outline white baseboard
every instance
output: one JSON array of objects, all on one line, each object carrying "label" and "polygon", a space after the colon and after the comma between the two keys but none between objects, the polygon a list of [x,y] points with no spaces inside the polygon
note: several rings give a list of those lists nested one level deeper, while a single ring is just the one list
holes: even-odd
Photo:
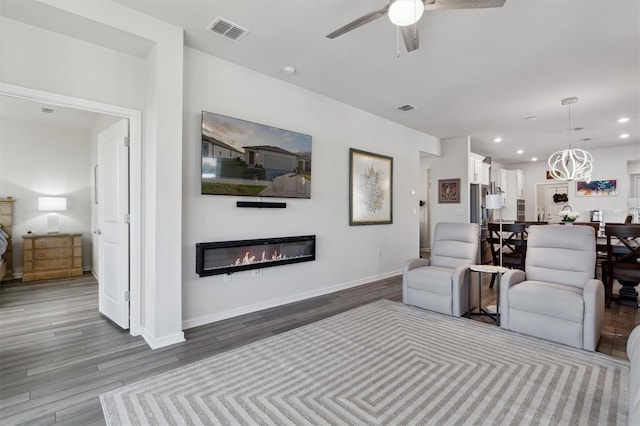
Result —
[{"label": "white baseboard", "polygon": [[142,336],[150,347],[152,349],[156,349],[167,346],[183,342],[185,341],[184,333],[182,332],[177,333],[168,336],[164,336],[157,338],[150,336],[146,329],[142,334]]},{"label": "white baseboard", "polygon": [[183,330],[211,323],[238,316],[295,302],[335,292],[365,284],[375,281],[392,277],[402,273],[398,270],[371,277],[364,278],[319,289],[282,298],[266,301],[251,305],[244,306],[199,317],[183,320],[182,325]]}]

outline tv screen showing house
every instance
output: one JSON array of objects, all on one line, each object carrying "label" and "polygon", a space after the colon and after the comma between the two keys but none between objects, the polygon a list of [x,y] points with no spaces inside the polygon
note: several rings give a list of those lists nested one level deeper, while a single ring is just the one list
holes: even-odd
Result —
[{"label": "tv screen showing house", "polygon": [[266,197],[299,198],[309,199],[311,195],[311,169],[312,137],[301,133],[247,121],[214,113],[202,111],[201,183],[201,194]]}]

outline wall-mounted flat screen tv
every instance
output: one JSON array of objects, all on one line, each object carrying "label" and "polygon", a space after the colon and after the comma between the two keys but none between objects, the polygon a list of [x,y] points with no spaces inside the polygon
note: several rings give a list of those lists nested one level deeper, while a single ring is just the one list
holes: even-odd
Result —
[{"label": "wall-mounted flat screen tv", "polygon": [[299,198],[309,199],[311,195],[311,169],[312,137],[304,134],[234,118],[214,113],[202,111],[201,181],[201,194],[266,197]]}]

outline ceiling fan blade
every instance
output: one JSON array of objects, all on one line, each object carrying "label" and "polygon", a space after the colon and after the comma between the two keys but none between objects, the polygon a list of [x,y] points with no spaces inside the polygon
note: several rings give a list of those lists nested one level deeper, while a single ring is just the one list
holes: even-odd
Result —
[{"label": "ceiling fan blade", "polygon": [[425,10],[457,9],[491,8],[496,7],[502,7],[507,0],[437,0],[430,4],[425,4]]},{"label": "ceiling fan blade", "polygon": [[419,34],[417,26],[417,22],[413,24],[408,26],[399,27],[403,38],[406,49],[408,53],[418,49],[419,47]]},{"label": "ceiling fan blade", "polygon": [[329,34],[325,37],[332,39],[344,34],[359,27],[375,20],[387,14],[390,5],[387,5],[382,8],[376,11],[367,14],[351,22]]}]

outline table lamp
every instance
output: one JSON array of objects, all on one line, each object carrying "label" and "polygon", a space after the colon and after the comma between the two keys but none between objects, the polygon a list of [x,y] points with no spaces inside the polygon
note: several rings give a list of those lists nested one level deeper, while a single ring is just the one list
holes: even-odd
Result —
[{"label": "table lamp", "polygon": [[[52,212],[67,211],[67,197],[38,197],[38,211]],[[57,234],[59,231],[59,218],[57,213],[49,213],[47,217],[47,233],[52,234]]]}]

